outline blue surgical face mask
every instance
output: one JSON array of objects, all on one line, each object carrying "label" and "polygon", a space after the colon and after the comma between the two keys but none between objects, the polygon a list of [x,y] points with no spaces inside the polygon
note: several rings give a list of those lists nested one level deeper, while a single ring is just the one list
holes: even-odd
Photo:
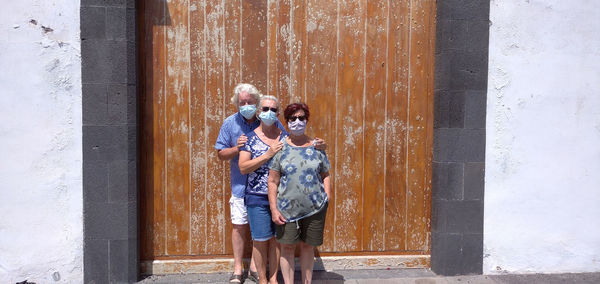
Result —
[{"label": "blue surgical face mask", "polygon": [[263,112],[260,113],[258,117],[266,126],[270,126],[277,120],[277,116],[276,113],[270,110],[269,111]]},{"label": "blue surgical face mask", "polygon": [[255,115],[256,111],[256,106],[254,105],[245,105],[240,107],[240,112],[243,117],[247,119],[249,119],[253,117]]},{"label": "blue surgical face mask", "polygon": [[293,121],[289,121],[288,124],[288,128],[292,134],[296,136],[300,136],[304,134],[306,127],[306,120],[302,121],[298,120],[300,119],[296,119]]}]

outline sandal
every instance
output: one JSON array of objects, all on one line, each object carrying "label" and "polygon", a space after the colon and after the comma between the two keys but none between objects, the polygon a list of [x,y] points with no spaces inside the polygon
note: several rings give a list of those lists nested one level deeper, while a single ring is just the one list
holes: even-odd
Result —
[{"label": "sandal", "polygon": [[260,282],[258,280],[259,276],[258,278],[258,274],[255,270],[255,272],[251,271],[248,271],[248,274],[247,279],[252,281],[256,283]]},{"label": "sandal", "polygon": [[232,274],[229,280],[229,283],[243,283],[242,280],[242,275],[238,274]]}]

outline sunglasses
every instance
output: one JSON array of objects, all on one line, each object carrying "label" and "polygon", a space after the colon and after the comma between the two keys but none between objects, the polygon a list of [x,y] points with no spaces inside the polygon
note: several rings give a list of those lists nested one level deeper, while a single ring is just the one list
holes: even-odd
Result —
[{"label": "sunglasses", "polygon": [[306,118],[306,116],[304,115],[302,116],[292,116],[288,117],[288,121],[291,121],[292,122],[296,120],[304,121]]},{"label": "sunglasses", "polygon": [[278,110],[277,108],[269,107],[262,107],[262,111],[265,112],[271,110],[273,112],[277,112]]}]

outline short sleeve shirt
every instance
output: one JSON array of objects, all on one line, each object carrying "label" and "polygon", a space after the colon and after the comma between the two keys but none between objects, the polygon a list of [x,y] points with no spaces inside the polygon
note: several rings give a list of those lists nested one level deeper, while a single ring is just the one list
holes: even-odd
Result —
[{"label": "short sleeve shirt", "polygon": [[331,166],[329,161],[324,151],[316,150],[314,146],[304,147],[300,147],[292,146],[284,140],[283,148],[273,157],[270,163],[270,169],[280,172],[280,182],[277,194],[277,208],[283,216],[289,223],[312,215],[320,211],[327,201],[327,196],[325,192],[321,174],[329,171]]},{"label": "short sleeve shirt", "polygon": [[[267,192],[267,188],[269,168],[269,162],[266,162],[253,172],[249,173],[247,179],[247,184],[245,190],[245,205],[267,205],[269,204]],[[240,150],[246,151],[251,153],[251,160],[266,153],[270,149],[270,145],[268,145],[259,138],[255,131],[247,134],[248,140],[244,147]],[[280,141],[285,139],[289,134],[283,130],[280,136]]]},{"label": "short sleeve shirt", "polygon": [[[215,144],[215,149],[220,150],[233,147],[237,145],[237,139],[243,134],[247,135],[260,125],[260,121],[256,120],[252,123],[248,124],[239,112],[237,112],[226,118],[221,128]],[[239,156],[235,156],[230,162],[231,184],[232,195],[239,198],[243,198],[246,184],[246,175],[241,174],[238,163],[239,159]],[[283,129],[282,124],[278,121],[276,121],[278,128]]]}]

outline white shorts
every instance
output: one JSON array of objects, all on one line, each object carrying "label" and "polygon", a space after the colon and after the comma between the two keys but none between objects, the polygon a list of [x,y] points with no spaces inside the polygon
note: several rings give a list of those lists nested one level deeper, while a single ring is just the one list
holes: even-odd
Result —
[{"label": "white shorts", "polygon": [[232,224],[237,225],[243,225],[248,224],[248,219],[246,207],[244,202],[244,198],[240,198],[238,197],[232,196],[229,201],[230,206],[231,218]]}]

